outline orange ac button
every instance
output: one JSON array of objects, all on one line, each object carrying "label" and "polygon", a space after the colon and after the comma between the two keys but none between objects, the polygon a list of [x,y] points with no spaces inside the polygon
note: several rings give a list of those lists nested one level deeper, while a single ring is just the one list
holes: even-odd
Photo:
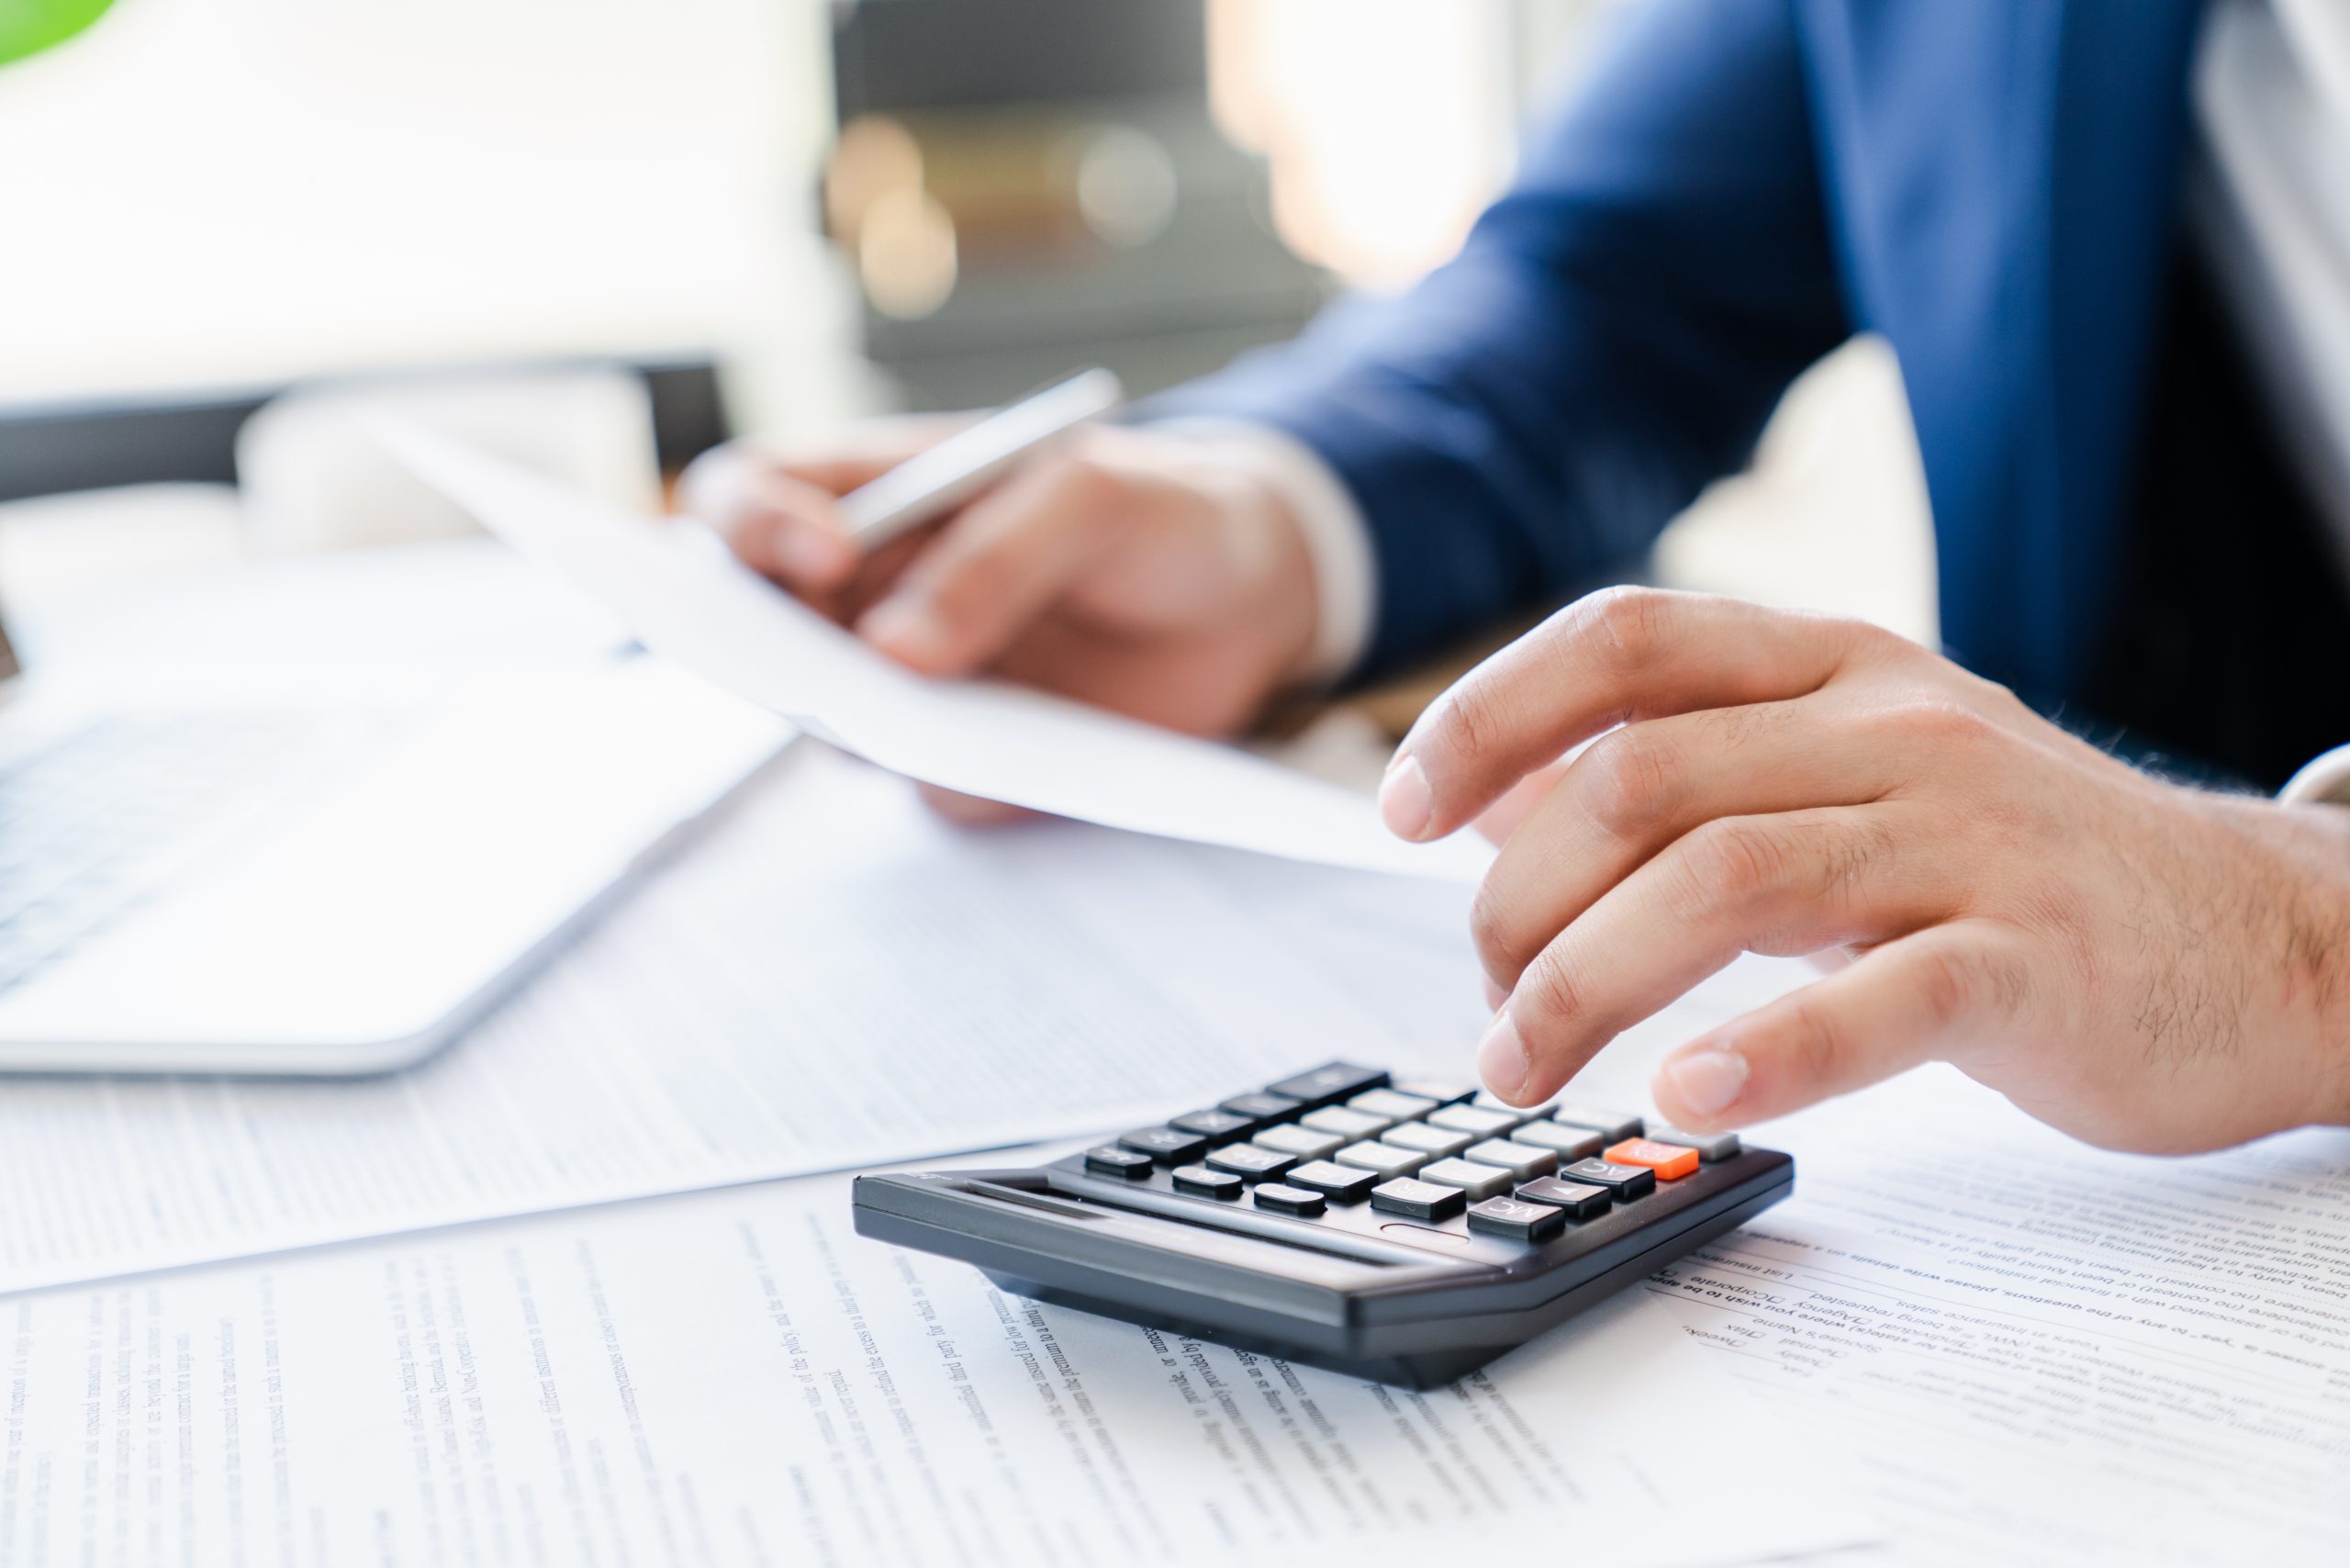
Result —
[{"label": "orange ac button", "polygon": [[1671,1180],[1685,1176],[1698,1170],[1700,1156],[1698,1150],[1636,1137],[1621,1141],[1605,1150],[1603,1158],[1613,1163],[1646,1167],[1653,1170],[1660,1180]]}]

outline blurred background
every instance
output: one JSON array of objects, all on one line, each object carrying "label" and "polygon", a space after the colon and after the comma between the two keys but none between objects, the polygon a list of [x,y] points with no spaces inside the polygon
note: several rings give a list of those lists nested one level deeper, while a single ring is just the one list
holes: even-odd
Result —
[{"label": "blurred background", "polygon": [[[0,602],[173,566],[431,539],[466,525],[386,466],[350,424],[356,408],[405,403],[615,498],[655,505],[663,476],[733,432],[789,442],[867,412],[990,404],[1084,364],[1104,364],[1145,393],[1293,333],[1337,290],[1399,288],[1447,256],[1511,169],[1518,128],[1574,80],[1622,0],[121,0],[87,35],[0,76]],[[1748,475],[1717,487],[1664,539],[1653,566],[1661,580],[1863,614],[1920,639],[1934,635],[1929,523],[1897,375],[1880,345],[1856,340],[1796,386]]]}]

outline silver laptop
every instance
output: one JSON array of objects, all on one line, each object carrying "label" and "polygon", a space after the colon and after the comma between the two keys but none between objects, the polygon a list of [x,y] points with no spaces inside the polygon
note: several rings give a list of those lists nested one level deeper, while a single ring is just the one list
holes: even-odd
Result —
[{"label": "silver laptop", "polygon": [[51,680],[21,672],[0,629],[0,1070],[143,1070],[352,1074],[411,1064],[449,1040],[597,908],[773,756],[789,736],[779,722],[647,658],[507,673],[303,671],[224,683],[158,669],[130,684]]}]

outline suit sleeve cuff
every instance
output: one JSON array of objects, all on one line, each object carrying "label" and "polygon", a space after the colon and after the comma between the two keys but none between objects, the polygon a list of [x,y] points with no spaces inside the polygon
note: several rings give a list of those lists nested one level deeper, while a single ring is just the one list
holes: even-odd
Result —
[{"label": "suit sleeve cuff", "polygon": [[1252,421],[1182,417],[1153,423],[1153,429],[1199,443],[1215,460],[1255,475],[1281,499],[1299,527],[1315,581],[1317,632],[1304,674],[1309,684],[1334,685],[1360,663],[1370,643],[1377,592],[1377,568],[1368,525],[1356,500],[1329,464],[1310,447],[1284,432]]},{"label": "suit sleeve cuff", "polygon": [[2277,798],[2280,803],[2294,804],[2317,802],[2350,805],[2350,745],[2328,750],[2303,766],[2279,791]]}]

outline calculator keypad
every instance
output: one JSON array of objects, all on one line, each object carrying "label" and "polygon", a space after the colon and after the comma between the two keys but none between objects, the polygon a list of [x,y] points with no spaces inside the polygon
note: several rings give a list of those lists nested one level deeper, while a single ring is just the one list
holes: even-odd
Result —
[{"label": "calculator keypad", "polygon": [[1528,1245],[1542,1243],[1706,1164],[1738,1157],[1736,1136],[1684,1134],[1616,1112],[1566,1104],[1515,1109],[1468,1086],[1418,1080],[1391,1082],[1387,1072],[1348,1062],[1333,1063],[1170,1118],[1166,1126],[1135,1129],[1083,1156],[1088,1171],[1137,1182],[1162,1169],[1176,1193],[1220,1204],[1244,1202],[1273,1213],[1310,1220],[1368,1209],[1414,1222]]}]

